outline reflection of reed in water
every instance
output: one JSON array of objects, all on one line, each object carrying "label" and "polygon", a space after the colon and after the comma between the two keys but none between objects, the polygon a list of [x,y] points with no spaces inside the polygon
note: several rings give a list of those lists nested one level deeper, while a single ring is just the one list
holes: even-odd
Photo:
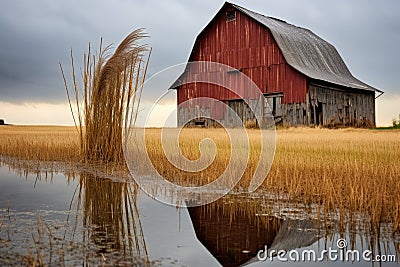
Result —
[{"label": "reflection of reed in water", "polygon": [[118,252],[126,256],[143,259],[148,263],[148,256],[136,202],[137,189],[132,187],[129,183],[115,182],[109,179],[99,178],[83,172],[80,179],[80,188],[78,198],[78,204],[83,210],[83,227],[90,230],[85,232],[84,238],[84,242],[88,242],[93,241],[97,252],[102,254]]},{"label": "reflection of reed in water", "polygon": [[[40,208],[22,212],[13,209],[13,201],[9,202],[7,217],[0,211],[0,233],[7,233],[9,241],[0,243],[0,265],[57,266],[97,266],[101,265],[112,266],[119,265],[132,266],[149,266],[149,261],[136,202],[137,191],[130,183],[114,182],[110,179],[100,178],[88,173],[79,173],[76,168],[63,167],[59,169],[55,168],[61,166],[54,163],[38,162],[31,162],[13,159],[6,161],[0,157],[0,167],[8,166],[10,170],[30,181],[34,181],[34,187],[44,183],[51,183],[56,179],[64,179],[56,174],[62,171],[65,177],[66,187],[74,185],[75,190],[67,211],[51,204],[54,199],[48,199],[49,207]],[[58,198],[53,193],[49,197]],[[102,174],[100,169],[95,171]]]}]

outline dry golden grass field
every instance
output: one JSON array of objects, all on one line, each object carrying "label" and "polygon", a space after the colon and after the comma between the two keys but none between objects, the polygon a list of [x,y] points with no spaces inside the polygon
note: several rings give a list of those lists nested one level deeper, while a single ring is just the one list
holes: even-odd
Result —
[{"label": "dry golden grass field", "polygon": [[[392,222],[395,231],[400,229],[400,130],[341,129],[337,130],[306,128],[277,129],[276,155],[271,170],[261,189],[288,195],[292,199],[308,203],[318,203],[326,210],[336,210],[343,216],[348,211],[360,212],[369,214],[372,223]],[[75,127],[25,126],[1,126],[0,131],[0,155],[30,160],[80,162],[82,158],[80,154],[79,137]],[[207,183],[222,173],[229,160],[230,144],[223,129],[184,129],[180,137],[183,155],[193,159],[199,158],[198,142],[205,137],[213,139],[217,145],[217,156],[214,163],[201,174],[190,174],[177,172],[162,153],[159,136],[160,130],[154,129],[146,130],[146,144],[151,158],[160,173],[175,181],[202,184]],[[252,154],[241,184],[245,186],[250,178],[257,164],[257,146],[259,146],[257,130],[249,130]]]},{"label": "dry golden grass field", "polygon": [[57,126],[4,126],[0,128],[0,155],[14,157],[29,160],[52,161],[79,161],[80,159],[79,137],[75,127]]}]

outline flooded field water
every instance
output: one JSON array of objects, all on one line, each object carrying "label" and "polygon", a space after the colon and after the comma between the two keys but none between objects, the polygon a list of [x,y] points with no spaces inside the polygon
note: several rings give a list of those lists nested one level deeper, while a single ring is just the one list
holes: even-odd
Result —
[{"label": "flooded field water", "polygon": [[38,264],[49,266],[200,266],[317,266],[323,263],[336,266],[350,265],[355,266],[399,266],[398,257],[400,238],[390,232],[390,225],[383,225],[378,229],[369,229],[367,216],[361,214],[357,224],[338,225],[335,214],[322,219],[317,206],[289,202],[283,197],[260,192],[250,195],[229,195],[208,205],[190,208],[176,208],[157,202],[120,177],[104,178],[84,170],[67,170],[63,168],[46,168],[2,163],[0,167],[0,266],[22,266]]}]

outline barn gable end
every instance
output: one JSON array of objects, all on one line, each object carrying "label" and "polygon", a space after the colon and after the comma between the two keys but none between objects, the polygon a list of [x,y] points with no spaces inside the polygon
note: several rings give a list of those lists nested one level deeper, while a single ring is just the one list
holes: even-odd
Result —
[{"label": "barn gable end", "polygon": [[[206,27],[198,36],[188,62],[197,61],[207,61],[216,62],[227,65],[239,70],[246,75],[265,93],[283,92],[282,103],[298,103],[305,102],[306,86],[306,77],[287,64],[284,57],[275,40],[270,30],[255,21],[247,15],[239,11],[229,4],[225,4],[217,14]],[[226,95],[218,95],[216,99],[225,100],[235,98],[226,91]],[[235,19],[227,22],[227,13],[235,11]]]}]

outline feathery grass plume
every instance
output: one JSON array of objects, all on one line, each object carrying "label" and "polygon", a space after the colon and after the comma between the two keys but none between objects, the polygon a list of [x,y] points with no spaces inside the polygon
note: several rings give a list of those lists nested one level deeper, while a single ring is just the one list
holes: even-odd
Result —
[{"label": "feathery grass plume", "polygon": [[[108,162],[123,163],[122,134],[123,127],[128,128],[135,125],[142,91],[151,51],[146,45],[141,45],[139,41],[148,36],[142,29],[137,29],[128,35],[120,44],[112,55],[110,46],[103,48],[100,41],[100,49],[97,55],[92,55],[90,44],[87,52],[84,56],[84,67],[82,72],[83,94],[83,99],[78,98],[80,90],[75,73],[74,59],[71,50],[71,56],[73,91],[75,99],[71,99],[67,83],[62,66],[60,66],[73,119],[79,133],[80,147],[83,158],[88,162]],[[77,108],[74,113],[74,104]]]}]

